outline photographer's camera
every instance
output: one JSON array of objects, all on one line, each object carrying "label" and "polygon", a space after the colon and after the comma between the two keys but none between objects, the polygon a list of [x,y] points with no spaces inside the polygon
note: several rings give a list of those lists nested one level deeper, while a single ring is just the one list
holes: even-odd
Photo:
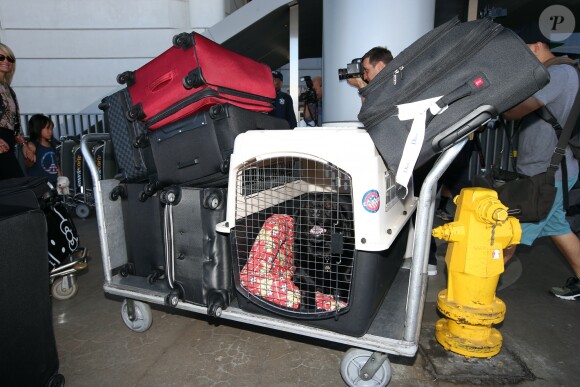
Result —
[{"label": "photographer's camera", "polygon": [[362,58],[355,58],[348,64],[346,68],[338,68],[338,76],[339,80],[342,80],[352,78],[362,78],[364,71],[362,64]]}]

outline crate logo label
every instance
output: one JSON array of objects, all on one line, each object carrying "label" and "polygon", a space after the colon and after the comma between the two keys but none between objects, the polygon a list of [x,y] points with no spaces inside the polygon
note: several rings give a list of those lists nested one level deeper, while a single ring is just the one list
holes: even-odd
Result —
[{"label": "crate logo label", "polygon": [[366,211],[370,212],[371,213],[375,213],[379,210],[380,206],[380,199],[379,192],[376,190],[368,190],[364,195],[362,200],[362,204]]}]

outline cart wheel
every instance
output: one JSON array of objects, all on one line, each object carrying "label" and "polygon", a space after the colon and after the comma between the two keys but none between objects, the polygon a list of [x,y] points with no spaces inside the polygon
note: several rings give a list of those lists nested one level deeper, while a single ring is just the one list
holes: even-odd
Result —
[{"label": "cart wheel", "polygon": [[365,380],[359,375],[360,371],[372,355],[373,353],[368,351],[356,348],[351,348],[345,354],[341,362],[341,376],[348,386],[355,387],[366,386],[380,387],[387,386],[392,376],[392,372],[390,364],[388,360],[385,360],[372,378],[368,380]]},{"label": "cart wheel", "polygon": [[73,297],[77,294],[78,290],[78,286],[77,285],[75,276],[70,276],[70,283],[68,287],[64,282],[65,278],[66,277],[62,277],[55,279],[51,287],[51,293],[54,298],[58,300],[65,300],[69,299]]},{"label": "cart wheel", "polygon": [[152,314],[150,306],[148,304],[138,301],[133,301],[134,305],[134,312],[135,316],[133,321],[131,321],[128,310],[127,299],[125,299],[122,304],[121,312],[123,321],[127,327],[133,331],[138,332],[144,332],[150,328],[152,323]]},{"label": "cart wheel", "polygon": [[75,213],[79,218],[84,219],[88,218],[90,214],[90,208],[87,204],[81,203],[80,203],[76,206],[75,211]]}]

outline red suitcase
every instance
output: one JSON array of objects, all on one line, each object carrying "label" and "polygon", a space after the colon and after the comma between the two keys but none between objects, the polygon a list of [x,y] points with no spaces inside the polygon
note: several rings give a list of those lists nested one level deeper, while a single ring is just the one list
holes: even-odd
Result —
[{"label": "red suitcase", "polygon": [[127,113],[129,120],[141,119],[153,130],[219,103],[227,103],[258,112],[267,112],[272,110],[275,93],[271,71],[269,67],[227,49],[197,33],[193,32],[176,35],[173,39],[173,46],[134,72],[130,71],[119,74],[117,81],[122,84],[126,83],[134,105]]}]

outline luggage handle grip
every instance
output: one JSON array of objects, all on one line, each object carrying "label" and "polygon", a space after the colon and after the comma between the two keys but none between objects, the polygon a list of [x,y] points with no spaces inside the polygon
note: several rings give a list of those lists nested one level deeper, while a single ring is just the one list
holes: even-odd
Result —
[{"label": "luggage handle grip", "polygon": [[170,72],[165,74],[155,80],[151,82],[150,87],[151,92],[156,92],[163,89],[164,88],[173,80],[174,76],[175,75],[173,71]]},{"label": "luggage handle grip", "polygon": [[199,164],[199,157],[195,157],[193,160],[182,162],[177,163],[177,168],[180,169],[181,169],[193,166]]}]

